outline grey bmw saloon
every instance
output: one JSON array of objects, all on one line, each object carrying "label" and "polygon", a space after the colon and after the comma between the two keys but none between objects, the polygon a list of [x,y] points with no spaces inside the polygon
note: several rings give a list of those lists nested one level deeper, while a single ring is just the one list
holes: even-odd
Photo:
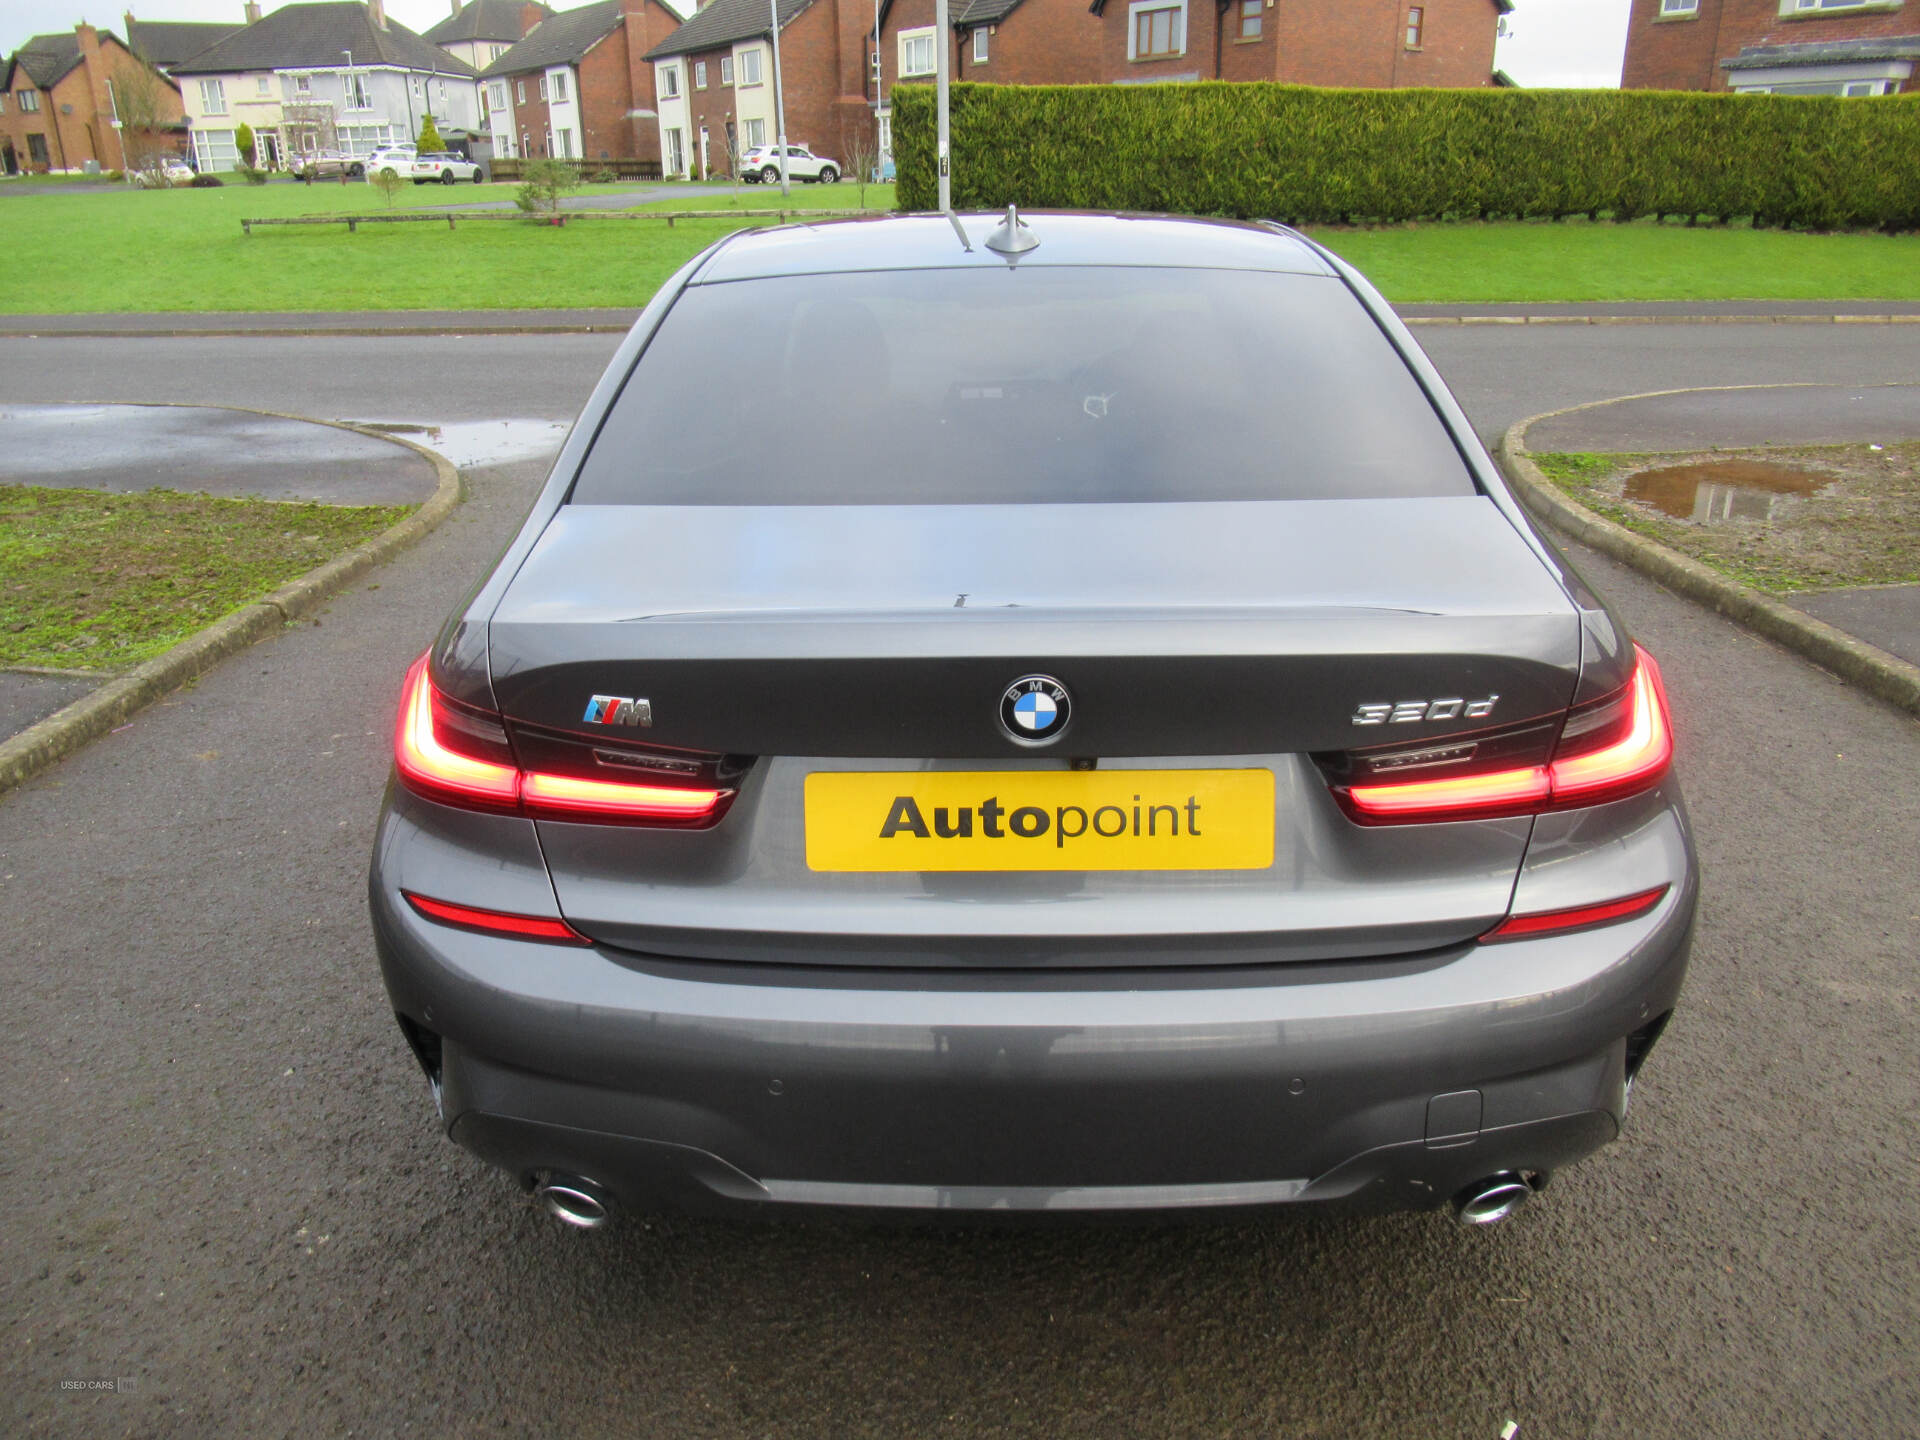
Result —
[{"label": "grey bmw saloon", "polygon": [[1690,944],[1698,881],[1659,668],[1524,516],[1437,373],[1379,295],[1332,253],[1277,225],[1045,213],[850,221],[741,233],[709,248],[659,291],[611,362],[518,535],[405,678],[369,887],[374,935],[392,1005],[453,1140],[516,1176],[570,1224],[651,1208],[1134,1212],[1324,1202],[1502,1218],[1562,1167],[1616,1138],[1635,1076],[1677,1002]]}]

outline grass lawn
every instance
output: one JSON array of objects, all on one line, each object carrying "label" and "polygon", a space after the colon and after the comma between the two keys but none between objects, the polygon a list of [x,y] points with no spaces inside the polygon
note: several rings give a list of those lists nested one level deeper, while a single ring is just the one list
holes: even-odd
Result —
[{"label": "grass lawn", "polygon": [[400,519],[413,507],[355,507],[229,499],[164,491],[121,493],[0,485],[0,664],[114,670],[151,658],[205,625],[306,572]]},{"label": "grass lawn", "polygon": [[[268,229],[243,238],[240,217],[380,212],[382,198],[366,184],[231,186],[218,189],[25,195],[3,202],[9,264],[0,267],[0,313],[159,311],[406,309],[638,306],[686,259],[730,229],[763,222],[728,218],[731,209],[855,208],[859,187],[845,181],[833,186],[797,186],[785,202],[774,187],[741,185],[738,194],[641,185],[585,186],[580,195],[665,191],[650,208],[714,210],[714,221],[665,223],[591,219],[563,227],[485,221],[449,230],[429,225]],[[1500,222],[1321,230],[1316,236],[1361,268],[1395,301],[1581,301],[1687,299],[1920,299],[1920,235],[1828,234],[1579,222]],[[408,209],[513,197],[513,185],[404,188],[395,208]],[[868,186],[869,208],[892,206],[892,186]]]},{"label": "grass lawn", "polygon": [[1735,227],[1694,229],[1646,220],[1624,225],[1582,220],[1560,222],[1478,222],[1314,231],[1315,237],[1363,271],[1392,301],[1407,302],[1813,299],[1920,299],[1920,236],[1871,233],[1816,234]]},{"label": "grass lawn", "polygon": [[[381,195],[365,183],[323,183],[31,196],[4,201],[8,263],[0,266],[0,313],[491,308],[638,306],[688,258],[729,230],[766,221],[725,219],[732,195],[671,192],[653,208],[710,208],[722,212],[712,223],[589,220],[559,228],[489,220],[450,231],[433,225],[369,226],[351,235],[342,227],[268,229],[243,237],[240,218],[385,212]],[[854,208],[858,188],[845,182],[835,186],[801,186],[783,203],[777,189],[742,185],[738,208]],[[513,199],[515,185],[408,186],[399,193],[395,210]],[[586,186],[579,194],[635,193],[653,186]],[[867,187],[870,207],[891,206],[891,187]]]}]

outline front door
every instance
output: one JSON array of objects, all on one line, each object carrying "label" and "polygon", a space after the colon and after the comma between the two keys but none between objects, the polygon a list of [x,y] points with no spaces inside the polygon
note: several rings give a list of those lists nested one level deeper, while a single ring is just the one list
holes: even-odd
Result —
[{"label": "front door", "polygon": [[700,129],[699,138],[701,175],[703,179],[710,178],[711,173],[710,156],[709,129],[703,125]]},{"label": "front door", "polygon": [[280,140],[278,132],[261,132],[257,137],[257,159],[259,168],[272,171],[280,169],[282,164]]}]

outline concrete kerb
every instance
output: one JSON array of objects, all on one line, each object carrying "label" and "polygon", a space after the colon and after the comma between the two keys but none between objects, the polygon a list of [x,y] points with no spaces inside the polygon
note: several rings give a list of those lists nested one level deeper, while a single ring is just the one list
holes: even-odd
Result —
[{"label": "concrete kerb", "polygon": [[15,788],[224,659],[283,629],[290,622],[312,612],[362,575],[430,533],[461,500],[462,482],[458,469],[444,457],[415,442],[355,425],[239,406],[171,406],[175,408],[217,409],[344,430],[416,452],[434,467],[437,478],[435,493],[411,514],[370,539],[207,626],[160,655],[128,671],[106,678],[98,689],[0,744],[0,796]]},{"label": "concrete kerb", "polygon": [[1722,574],[1704,564],[1596,514],[1553,485],[1533,461],[1525,440],[1531,427],[1545,420],[1624,401],[1713,390],[1750,390],[1804,388],[1785,384],[1723,387],[1690,387],[1617,397],[1530,416],[1506,430],[1496,452],[1502,468],[1522,502],[1538,518],[1567,535],[1630,566],[1672,590],[1698,602],[1809,659],[1881,699],[1920,717],[1920,668]]}]

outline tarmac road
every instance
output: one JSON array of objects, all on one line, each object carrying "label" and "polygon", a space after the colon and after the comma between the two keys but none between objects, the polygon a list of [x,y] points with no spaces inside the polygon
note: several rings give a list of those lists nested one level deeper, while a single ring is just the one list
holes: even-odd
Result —
[{"label": "tarmac road", "polygon": [[[0,1155],[10,1204],[0,1235],[0,1429],[11,1434],[1310,1435],[1495,1437],[1511,1418],[1523,1440],[1549,1436],[1907,1436],[1920,1427],[1920,1143],[1915,1142],[1920,726],[1597,556],[1581,562],[1665,666],[1708,886],[1690,989],[1638,1088],[1626,1135],[1505,1227],[1469,1233],[1430,1215],[1354,1221],[1305,1213],[1184,1228],[939,1232],[831,1224],[723,1225],[673,1219],[567,1234],[436,1134],[425,1088],[386,1014],[360,899],[398,675],[520,516],[542,462],[474,472],[471,499],[442,529],[309,623],[234,659],[0,804]],[[1423,336],[1487,431],[1520,414],[1629,390],[1762,379],[1920,379],[1920,335],[1887,352],[1821,327],[1766,327],[1764,346],[1705,327]],[[304,404],[293,388],[328,363],[273,380],[247,342],[200,342],[202,397],[346,415],[384,382],[391,416],[462,418],[421,404],[423,342],[364,342],[352,409]],[[148,398],[165,372],[143,348],[66,398]],[[15,342],[0,345],[0,384],[24,401],[85,341],[65,340],[17,364]],[[562,410],[492,407],[491,415],[568,413],[562,374],[589,352],[542,339],[549,360],[516,376]],[[512,369],[480,349],[452,370],[475,405]],[[61,1390],[63,1380],[133,1377],[134,1394]],[[253,394],[208,395],[224,375]]]}]

